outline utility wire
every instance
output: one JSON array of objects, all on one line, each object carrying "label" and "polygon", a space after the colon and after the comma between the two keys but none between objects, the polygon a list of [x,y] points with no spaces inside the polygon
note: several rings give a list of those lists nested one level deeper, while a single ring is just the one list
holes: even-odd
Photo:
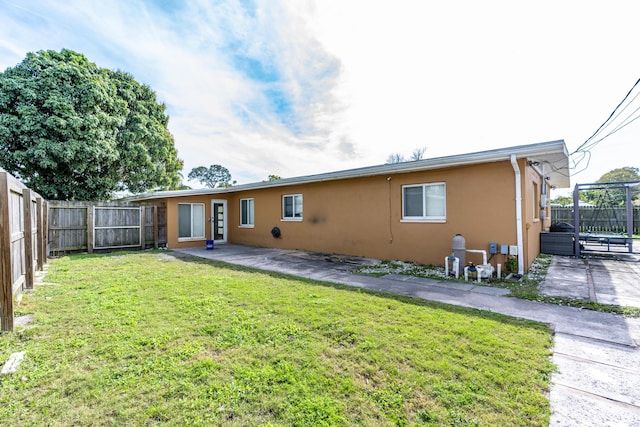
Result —
[{"label": "utility wire", "polygon": [[638,92],[619,112],[620,107],[625,103],[634,90],[640,83],[640,79],[638,79],[624,97],[607,118],[589,138],[584,142],[573,152],[569,156],[573,164],[569,169],[577,169],[581,162],[586,159],[586,165],[578,171],[574,171],[573,175],[577,175],[588,168],[591,160],[591,150],[603,140],[627,126],[636,120],[640,118],[640,115],[631,117],[640,110],[639,106],[624,119],[612,130],[605,135],[595,139],[598,136],[620,116],[640,95]]},{"label": "utility wire", "polygon": [[[563,160],[558,160],[553,162],[545,161],[544,163],[550,167],[554,172],[570,178],[569,170],[574,170],[572,175],[576,175],[582,172],[588,168],[591,160],[592,154],[590,150],[606,138],[617,132],[640,118],[640,114],[633,117],[640,109],[640,107],[637,108],[623,119],[616,127],[605,135],[595,140],[594,139],[616,120],[640,95],[638,92],[619,112],[620,107],[625,103],[634,90],[640,83],[640,78],[639,78],[607,118],[590,137],[586,140],[573,152],[569,155],[569,159],[570,164],[566,173],[563,170],[568,168],[560,166],[555,165]],[[586,164],[579,171],[575,171],[578,167],[586,158]]]},{"label": "utility wire", "polygon": [[590,140],[594,138],[600,131],[611,119],[615,114],[620,107],[626,100],[633,91],[638,84],[640,84],[640,79],[638,79],[622,100],[611,113],[609,116],[591,136],[581,145],[574,151],[574,153],[582,150],[584,146],[588,144]]},{"label": "utility wire", "polygon": [[618,125],[611,131],[604,136],[596,140],[591,142],[585,147],[581,151],[588,150],[592,148],[604,139],[613,134],[617,132],[623,128],[627,126],[636,120],[640,118],[640,115],[633,118],[631,118],[636,112],[640,111],[640,106],[629,115],[625,118],[623,122]]},{"label": "utility wire", "polygon": [[[591,138],[592,139],[598,134],[602,132],[612,123],[635,101],[638,96],[640,96],[640,92],[639,91],[627,104],[627,105],[623,108],[608,122],[606,126],[600,128]],[[628,116],[627,115],[627,119],[637,111],[637,108],[635,111]],[[624,124],[624,119],[623,122]]]}]

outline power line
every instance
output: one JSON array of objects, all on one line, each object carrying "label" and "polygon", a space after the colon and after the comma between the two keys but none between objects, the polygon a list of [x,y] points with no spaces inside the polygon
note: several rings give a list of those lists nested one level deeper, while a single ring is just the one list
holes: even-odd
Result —
[{"label": "power line", "polygon": [[640,83],[640,79],[638,79],[624,97],[607,118],[590,137],[585,140],[575,151],[570,154],[570,158],[573,162],[573,166],[570,166],[569,169],[577,169],[581,162],[586,159],[586,165],[578,171],[572,174],[577,175],[588,168],[591,160],[591,150],[603,140],[627,126],[640,118],[640,115],[633,117],[640,109],[640,107],[637,108],[623,119],[614,129],[610,131],[605,135],[593,140],[598,136],[620,116],[640,95],[638,92],[619,112],[620,107],[625,103],[634,90]]},{"label": "power line", "polygon": [[[640,91],[627,103],[624,108],[623,108],[608,122],[606,126],[600,128],[591,138],[598,134],[602,132],[612,123],[635,101],[638,96],[640,96]],[[629,119],[632,115],[640,109],[640,108],[635,110],[624,119],[621,124],[616,127],[616,129],[608,134],[606,135],[608,136],[614,133],[618,130],[624,127],[629,124],[624,122]],[[607,137],[606,136],[602,138],[595,142],[591,142],[588,146],[589,148],[593,147],[602,140]],[[581,149],[588,149],[586,146]]]},{"label": "power line", "polygon": [[[627,126],[636,120],[640,118],[640,115],[637,116],[630,120],[628,120],[631,116],[631,115],[624,119],[629,121],[625,122],[624,122],[620,124],[606,135],[591,143],[590,144],[587,148],[583,148],[583,149],[579,151],[587,151],[594,147],[600,142],[606,138],[617,132],[623,128]],[[634,112],[634,113],[640,110],[639,106]]]},{"label": "power line", "polygon": [[584,146],[588,144],[590,140],[594,138],[608,123],[620,107],[626,100],[640,82],[640,77],[631,88],[622,100],[611,113],[609,116],[591,136],[572,153],[573,154],[577,152],[582,150]]}]

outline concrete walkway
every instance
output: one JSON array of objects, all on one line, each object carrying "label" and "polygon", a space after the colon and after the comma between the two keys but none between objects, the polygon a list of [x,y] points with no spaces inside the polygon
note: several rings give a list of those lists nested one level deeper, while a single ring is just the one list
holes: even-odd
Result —
[{"label": "concrete walkway", "polygon": [[[630,319],[622,316],[511,298],[504,289],[397,275],[389,275],[378,278],[353,274],[349,271],[358,264],[374,262],[370,260],[298,251],[230,245],[217,245],[214,250],[191,248],[178,251],[187,254],[296,276],[405,295],[455,305],[480,309],[551,324],[555,331],[553,363],[557,366],[557,372],[553,373],[550,400],[552,412],[550,426],[640,426],[640,319]],[[640,264],[613,264],[570,258],[555,257],[540,291],[548,294],[582,299],[585,295],[598,302],[640,306],[640,281],[638,277]]]},{"label": "concrete walkway", "polygon": [[553,296],[562,296],[593,301],[605,304],[640,307],[640,263],[637,256],[626,255],[622,259],[619,255],[615,258],[600,256],[578,259],[570,257],[553,257],[553,266],[548,272],[546,280],[539,289],[542,294]]}]

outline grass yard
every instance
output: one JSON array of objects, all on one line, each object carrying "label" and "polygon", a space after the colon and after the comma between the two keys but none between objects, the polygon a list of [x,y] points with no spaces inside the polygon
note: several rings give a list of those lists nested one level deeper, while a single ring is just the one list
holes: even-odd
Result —
[{"label": "grass yard", "polygon": [[194,258],[174,258],[170,252],[154,251],[100,255],[76,255],[50,260],[46,282],[24,297],[19,311],[36,315],[31,326],[0,336],[0,364],[16,351],[26,351],[26,356],[16,373],[0,378],[0,425],[90,425],[94,426],[123,425],[325,426],[340,425],[548,426],[550,412],[548,398],[552,336],[546,326],[494,314],[257,271]]}]

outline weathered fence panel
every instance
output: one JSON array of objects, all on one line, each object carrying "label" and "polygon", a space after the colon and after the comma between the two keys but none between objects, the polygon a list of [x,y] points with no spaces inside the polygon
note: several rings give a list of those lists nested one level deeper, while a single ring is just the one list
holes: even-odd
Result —
[{"label": "weathered fence panel", "polygon": [[163,206],[113,202],[51,202],[49,207],[50,235],[50,251],[57,254],[66,252],[104,250],[131,248],[146,248],[166,245],[166,210]]},{"label": "weathered fence panel", "polygon": [[[580,232],[627,234],[627,207],[579,207],[580,223]],[[573,224],[574,220],[573,207],[567,207],[551,206],[551,223],[564,222]],[[640,206],[633,206],[633,234],[640,234]]]},{"label": "weathered fence panel", "polygon": [[143,223],[142,217],[144,208],[139,206],[133,207],[109,207],[93,206],[94,212],[93,218],[94,220],[94,249],[106,249],[136,247],[144,247],[144,243],[142,239]]},{"label": "weathered fence panel", "polygon": [[0,312],[1,330],[4,332],[13,330],[14,304],[14,295],[19,291],[25,289],[34,289],[35,270],[41,270],[46,260],[46,229],[47,225],[44,213],[47,203],[36,193],[30,190],[8,173],[0,168]]},{"label": "weathered fence panel", "polygon": [[88,206],[84,205],[73,205],[68,202],[61,202],[51,201],[49,207],[49,243],[51,253],[85,250],[87,249],[87,216]]},{"label": "weathered fence panel", "polygon": [[143,230],[145,242],[157,242],[154,247],[162,246],[166,245],[167,240],[166,231],[166,208],[163,204],[159,205],[146,206],[144,213],[144,228]]}]

